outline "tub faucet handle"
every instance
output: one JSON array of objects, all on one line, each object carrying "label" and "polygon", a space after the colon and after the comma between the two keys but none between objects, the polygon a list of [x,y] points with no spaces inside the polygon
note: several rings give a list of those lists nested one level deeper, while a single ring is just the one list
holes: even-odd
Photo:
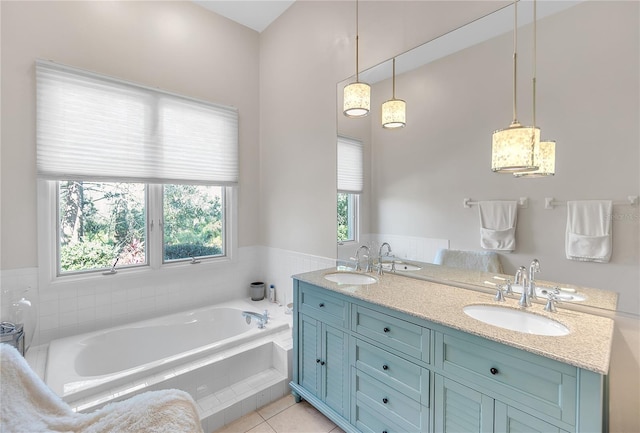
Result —
[{"label": "tub faucet handle", "polygon": [[263,313],[263,320],[265,324],[268,323],[269,319],[269,313],[267,309],[265,309]]}]

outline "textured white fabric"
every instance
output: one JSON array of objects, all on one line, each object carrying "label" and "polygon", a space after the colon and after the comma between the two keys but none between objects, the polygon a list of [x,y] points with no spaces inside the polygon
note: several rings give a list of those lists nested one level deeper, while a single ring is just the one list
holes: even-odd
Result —
[{"label": "textured white fabric", "polygon": [[589,261],[605,263],[609,262],[612,250],[611,222],[612,208],[612,202],[607,200],[591,200],[587,201],[567,201],[567,220],[565,250],[567,259],[581,261]]},{"label": "textured white fabric", "polygon": [[126,400],[110,404],[94,412],[86,414],[76,413],[39,378],[16,349],[6,344],[0,344],[0,433],[28,433],[61,432],[88,433],[202,433],[198,413],[192,398],[184,391],[172,389],[143,393]]},{"label": "textured white fabric", "polygon": [[434,260],[434,264],[449,266],[450,267],[499,273],[503,273],[503,269],[501,263],[498,253],[483,251],[462,251],[446,249],[440,249],[436,254]]},{"label": "textured white fabric", "polygon": [[515,234],[517,219],[517,201],[483,201],[478,203],[481,229],[480,230],[480,244],[482,248],[492,250],[511,251],[515,250],[516,246]]}]

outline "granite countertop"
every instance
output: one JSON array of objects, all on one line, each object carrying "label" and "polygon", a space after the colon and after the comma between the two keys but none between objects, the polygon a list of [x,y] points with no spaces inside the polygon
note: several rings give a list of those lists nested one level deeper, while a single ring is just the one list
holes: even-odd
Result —
[{"label": "granite countertop", "polygon": [[499,305],[519,309],[518,299],[507,297],[505,302],[498,303],[493,300],[493,295],[443,284],[385,273],[382,277],[369,273],[377,279],[376,283],[365,285],[341,284],[334,283],[324,278],[324,274],[339,271],[338,267],[294,275],[293,278],[336,292],[465,332],[601,374],[608,374],[614,322],[608,318],[565,309],[559,307],[557,313],[548,313],[543,310],[544,305],[534,303],[527,311],[554,319],[567,327],[571,332],[565,336],[544,336],[522,333],[487,324],[470,317],[463,312],[463,307],[473,304]]}]

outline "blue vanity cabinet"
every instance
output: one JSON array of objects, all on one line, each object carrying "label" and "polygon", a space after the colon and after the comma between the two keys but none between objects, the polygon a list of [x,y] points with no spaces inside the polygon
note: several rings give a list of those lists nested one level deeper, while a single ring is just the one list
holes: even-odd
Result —
[{"label": "blue vanity cabinet", "polygon": [[542,432],[577,433],[606,431],[606,376],[472,334],[437,324],[416,316],[337,292],[294,279],[294,361],[291,388],[297,399],[304,398],[348,433],[438,432],[493,433]]},{"label": "blue vanity cabinet", "polygon": [[349,335],[343,330],[346,322],[348,304],[325,293],[315,290],[301,282],[302,290],[298,291],[299,305],[296,324],[298,349],[296,367],[297,383],[311,396],[324,404],[337,415],[346,419],[350,418]]}]

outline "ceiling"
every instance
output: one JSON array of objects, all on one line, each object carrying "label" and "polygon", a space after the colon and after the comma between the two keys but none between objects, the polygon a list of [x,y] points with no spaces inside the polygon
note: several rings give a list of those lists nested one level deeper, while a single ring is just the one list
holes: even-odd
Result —
[{"label": "ceiling", "polygon": [[237,22],[258,32],[262,32],[290,6],[294,3],[294,0],[196,0],[192,0],[197,4],[218,14]]}]

